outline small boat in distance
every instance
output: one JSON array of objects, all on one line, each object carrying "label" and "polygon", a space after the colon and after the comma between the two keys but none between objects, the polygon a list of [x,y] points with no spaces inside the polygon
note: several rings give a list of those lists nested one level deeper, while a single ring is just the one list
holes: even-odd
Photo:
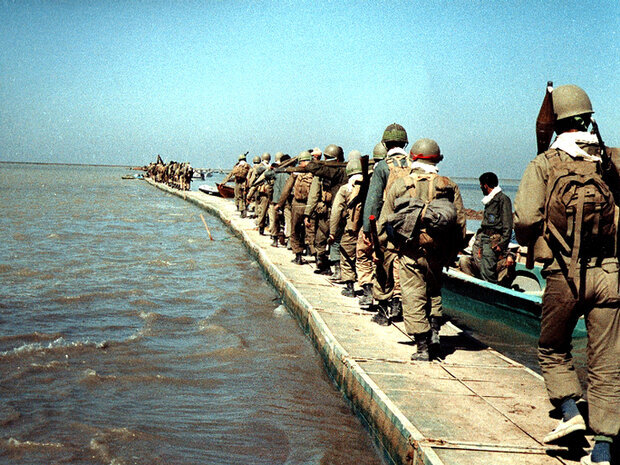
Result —
[{"label": "small boat in distance", "polygon": [[122,179],[128,180],[133,179],[143,179],[143,175],[141,174],[134,174],[132,175],[124,175],[123,174]]}]

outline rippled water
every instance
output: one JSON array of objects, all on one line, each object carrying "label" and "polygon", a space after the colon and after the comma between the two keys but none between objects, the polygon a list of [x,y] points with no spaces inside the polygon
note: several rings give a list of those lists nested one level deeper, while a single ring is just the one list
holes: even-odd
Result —
[{"label": "rippled water", "polygon": [[117,168],[0,164],[0,201],[2,205],[0,271],[0,462],[11,464],[67,463],[78,464],[377,464],[381,463],[368,435],[326,375],[319,357],[239,242],[220,222],[205,214],[215,241],[209,241],[195,206],[136,180],[120,180],[126,170]]}]

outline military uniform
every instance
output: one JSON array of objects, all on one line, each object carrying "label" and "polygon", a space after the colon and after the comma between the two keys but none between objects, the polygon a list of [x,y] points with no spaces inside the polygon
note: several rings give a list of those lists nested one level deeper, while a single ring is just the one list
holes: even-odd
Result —
[{"label": "military uniform", "polygon": [[[546,279],[546,287],[544,291],[538,357],[550,400],[557,407],[566,399],[579,399],[582,395],[582,389],[572,362],[571,347],[572,334],[580,315],[585,316],[588,333],[587,351],[589,426],[596,434],[614,437],[620,433],[620,297],[618,293],[619,262],[617,257],[604,253],[597,257],[580,258],[574,282],[579,283],[577,295],[567,279],[564,264],[571,262],[571,257],[552,252],[548,242],[542,235],[548,180],[552,171],[552,158],[559,157],[560,162],[571,161],[571,155],[563,150],[553,148],[536,157],[527,167],[520,184],[515,201],[515,233],[520,244],[534,246],[534,253],[537,259],[545,263],[543,273]],[[590,133],[577,133],[577,146],[589,155],[598,156],[600,150],[597,142]],[[617,158],[612,160],[617,169],[619,162]],[[560,135],[556,141],[567,137]]]}]

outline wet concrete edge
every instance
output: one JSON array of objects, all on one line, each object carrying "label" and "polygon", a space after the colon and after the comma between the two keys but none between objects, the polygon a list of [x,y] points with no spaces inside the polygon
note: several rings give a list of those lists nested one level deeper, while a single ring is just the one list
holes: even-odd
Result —
[{"label": "wet concrete edge", "polygon": [[295,317],[303,330],[310,338],[323,360],[329,375],[344,395],[349,404],[371,434],[375,442],[383,451],[383,456],[388,463],[396,465],[444,465],[430,446],[419,444],[426,439],[376,385],[358,364],[337,341],[319,314],[268,257],[261,247],[252,241],[246,232],[238,228],[227,214],[218,208],[182,191],[145,179],[152,185],[164,191],[177,196],[194,204],[220,219],[235,235],[241,239],[250,253],[258,262],[270,283],[278,290],[286,307]]}]

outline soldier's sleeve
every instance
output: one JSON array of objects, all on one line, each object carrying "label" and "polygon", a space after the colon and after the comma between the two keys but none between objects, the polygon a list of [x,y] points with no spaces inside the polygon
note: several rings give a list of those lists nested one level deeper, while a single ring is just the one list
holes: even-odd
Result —
[{"label": "soldier's sleeve", "polygon": [[380,240],[382,243],[386,240],[385,229],[385,224],[387,221],[388,216],[394,213],[394,208],[395,200],[402,194],[403,178],[398,178],[391,186],[389,191],[387,192],[385,200],[382,205],[379,217],[377,221],[377,230]]},{"label": "soldier's sleeve", "polygon": [[502,250],[506,250],[510,241],[512,235],[513,221],[512,208],[512,204],[510,199],[507,195],[503,195],[501,209],[502,207],[501,215],[502,227],[501,240],[499,245]]},{"label": "soldier's sleeve", "polygon": [[377,219],[381,212],[383,197],[383,191],[387,182],[387,178],[389,175],[389,168],[383,160],[381,163],[377,164],[371,178],[364,207],[363,220],[363,231],[368,234],[370,231],[370,227],[369,216],[374,215]]},{"label": "soldier's sleeve", "polygon": [[519,186],[515,200],[515,215],[514,228],[517,240],[522,245],[531,245],[541,233],[544,219],[544,214],[547,176],[546,175],[546,168],[540,160],[542,155],[540,155],[528,164],[525,171]]},{"label": "soldier's sleeve", "polygon": [[297,175],[291,174],[284,185],[280,198],[277,203],[277,207],[281,209],[283,207],[292,191]]},{"label": "soldier's sleeve", "polygon": [[304,211],[304,215],[309,217],[314,209],[319,200],[320,188],[320,180],[317,176],[313,176],[311,185],[308,196],[308,200]]}]

